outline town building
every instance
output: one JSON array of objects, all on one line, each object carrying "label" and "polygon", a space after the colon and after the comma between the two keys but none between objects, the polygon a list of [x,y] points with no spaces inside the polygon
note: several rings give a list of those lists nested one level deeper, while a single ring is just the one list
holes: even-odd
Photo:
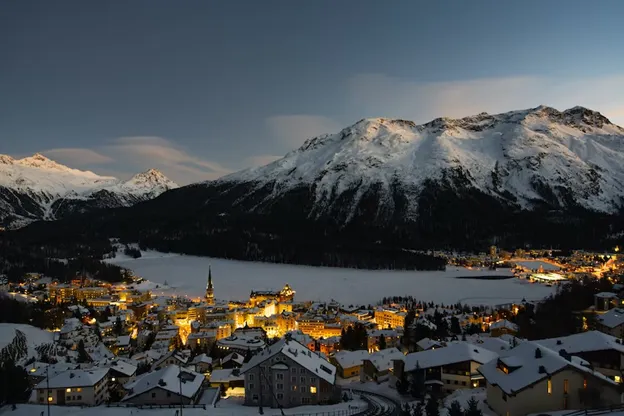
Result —
[{"label": "town building", "polygon": [[213,371],[210,375],[209,383],[211,387],[216,387],[221,389],[221,392],[231,388],[240,388],[244,387],[245,377],[240,373],[240,369],[236,368],[230,368],[228,369],[218,369]]},{"label": "town building", "polygon": [[581,409],[591,407],[603,407],[620,403],[620,389],[616,382],[593,370],[588,362],[578,357],[569,355],[564,352],[558,353],[537,343],[526,341],[501,356],[481,366],[478,370],[486,380],[487,403],[498,415],[519,416],[572,409]]},{"label": "town building", "polygon": [[367,336],[367,347],[370,352],[378,351],[380,349],[381,337],[384,337],[385,348],[389,348],[398,347],[400,339],[399,333],[395,330],[383,329],[374,330],[368,331]]},{"label": "town building", "polygon": [[597,312],[604,312],[616,307],[619,304],[618,295],[612,292],[601,292],[594,295],[594,307]]},{"label": "town building", "polygon": [[349,351],[349,350],[337,351],[330,359],[330,362],[336,366],[338,375],[344,379],[355,377],[359,377],[363,361],[363,360],[369,357],[368,351],[364,350]]},{"label": "town building", "polygon": [[256,307],[258,303],[263,302],[269,300],[273,300],[277,302],[277,303],[292,302],[294,298],[296,292],[287,284],[279,291],[262,290],[258,291],[251,291],[250,296],[250,303],[252,307]]},{"label": "town building", "polygon": [[308,405],[323,404],[340,400],[340,389],[336,384],[336,367],[323,358],[319,353],[315,353],[298,342],[286,337],[252,357],[250,361],[242,367],[241,372],[245,378],[245,404],[252,406],[284,407],[288,408],[301,405]]},{"label": "town building", "polygon": [[232,336],[218,340],[216,344],[219,348],[225,352],[237,352],[244,355],[249,351],[254,352],[262,350],[267,344],[261,339],[253,337],[249,337],[244,335],[232,335]]},{"label": "town building", "polygon": [[459,342],[442,347],[408,354],[402,359],[396,359],[394,363],[394,372],[397,378],[402,378],[404,372],[408,380],[413,377],[423,377],[426,383],[438,387],[445,392],[450,393],[458,389],[475,388],[484,386],[483,377],[477,370],[479,366],[498,357],[498,354],[480,347],[464,342]]},{"label": "town building", "polygon": [[492,323],[491,323],[489,327],[490,331],[490,335],[493,337],[498,337],[505,334],[516,335],[518,332],[518,326],[515,324],[505,319],[501,319]]},{"label": "town building", "polygon": [[365,382],[371,380],[379,382],[388,378],[387,377],[393,369],[395,360],[401,360],[405,357],[401,351],[396,348],[389,348],[387,349],[381,350],[374,353],[363,359],[360,374],[360,380]]},{"label": "town building", "polygon": [[146,374],[125,386],[128,392],[121,402],[131,403],[137,405],[166,405],[193,404],[197,402],[201,393],[201,388],[204,381],[204,375],[181,367],[176,365],[172,365]]},{"label": "town building", "polygon": [[589,331],[563,337],[539,340],[535,342],[554,351],[564,351],[568,354],[580,357],[591,364],[597,371],[621,384],[622,380],[622,372],[624,369],[624,346],[620,339],[608,334],[598,331]]},{"label": "town building", "polygon": [[199,373],[206,374],[211,372],[213,367],[213,359],[205,353],[196,356],[192,361],[192,363],[195,367],[195,371]]},{"label": "town building", "polygon": [[624,309],[618,308],[614,308],[603,314],[597,316],[597,329],[604,333],[620,338],[624,338]]},{"label": "town building", "polygon": [[406,314],[396,309],[384,308],[377,308],[374,313],[374,318],[377,325],[379,329],[393,329],[398,327],[402,327],[404,324]]},{"label": "town building", "polygon": [[62,405],[73,405],[96,406],[106,401],[109,397],[108,384],[108,369],[96,369],[94,370],[70,370],[60,373],[53,377],[47,378],[36,385],[34,389],[36,393],[37,402],[41,404]]},{"label": "town building", "polygon": [[205,298],[206,303],[209,305],[214,305],[214,289],[212,279],[211,269],[209,265],[208,281],[206,289]]}]

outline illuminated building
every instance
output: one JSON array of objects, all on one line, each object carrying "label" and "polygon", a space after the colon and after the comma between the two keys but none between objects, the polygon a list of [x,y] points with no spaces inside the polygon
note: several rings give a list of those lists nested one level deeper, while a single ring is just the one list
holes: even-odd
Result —
[{"label": "illuminated building", "polygon": [[63,303],[72,301],[76,296],[76,288],[70,285],[66,284],[53,284],[49,286],[49,297],[58,303]]},{"label": "illuminated building", "polygon": [[212,280],[211,269],[209,265],[208,281],[206,289],[205,298],[206,303],[210,305],[214,305],[214,289]]},{"label": "illuminated building", "polygon": [[104,296],[108,295],[108,289],[103,287],[84,287],[75,289],[75,296],[78,301],[81,301],[89,299],[101,298]]},{"label": "illuminated building", "polygon": [[286,302],[292,302],[295,292],[287,283],[282,290],[278,291],[252,291],[250,295],[250,303],[252,307],[255,307],[258,303],[269,300],[273,300],[279,303]]},{"label": "illuminated building", "polygon": [[296,321],[296,329],[300,330],[302,333],[317,339],[322,338],[328,338],[341,335],[342,327],[340,323],[328,322],[320,318],[304,318]]},{"label": "illuminated building", "polygon": [[380,309],[375,310],[375,321],[379,329],[386,329],[390,328],[392,329],[404,325],[405,313],[394,309]]},{"label": "illuminated building", "polygon": [[195,306],[193,307],[188,308],[188,319],[191,321],[195,321],[204,322],[205,320],[206,312],[205,308]]}]

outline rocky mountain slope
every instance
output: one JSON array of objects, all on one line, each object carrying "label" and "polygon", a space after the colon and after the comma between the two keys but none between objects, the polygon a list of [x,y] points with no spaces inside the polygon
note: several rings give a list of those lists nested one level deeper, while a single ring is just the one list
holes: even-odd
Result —
[{"label": "rocky mountain slope", "polygon": [[162,250],[251,260],[361,267],[412,267],[412,249],[445,248],[476,249],[495,244],[502,246],[595,247],[613,243],[609,239],[624,230],[624,131],[597,112],[579,106],[562,112],[541,105],[540,107],[494,115],[483,114],[459,119],[440,118],[421,125],[406,120],[365,119],[337,133],[315,137],[283,158],[265,166],[228,175],[216,181],[197,184],[169,191],[156,199],[127,210],[100,211],[90,215],[88,227],[70,218],[61,224],[44,224],[47,228],[29,228],[24,235],[35,241],[58,236],[88,235],[90,239],[116,237]]},{"label": "rocky mountain slope", "polygon": [[6,155],[0,155],[0,223],[10,228],[16,228],[37,220],[52,220],[74,213],[83,213],[99,208],[107,208],[124,207],[153,198],[170,189],[177,188],[176,184],[168,179],[161,173],[153,169],[136,175],[128,181],[121,181],[113,177],[100,176],[92,172],[73,169],[55,162],[40,154],[18,160]]}]

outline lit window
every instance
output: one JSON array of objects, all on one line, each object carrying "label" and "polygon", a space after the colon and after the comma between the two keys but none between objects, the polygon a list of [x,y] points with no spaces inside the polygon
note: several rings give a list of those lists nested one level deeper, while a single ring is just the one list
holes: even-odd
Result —
[{"label": "lit window", "polygon": [[71,388],[67,388],[66,391],[66,392],[70,393],[72,391]]},{"label": "lit window", "polygon": [[569,384],[568,379],[564,379],[564,394],[568,394],[568,388]]},{"label": "lit window", "polygon": [[548,379],[547,382],[547,392],[549,395],[552,394],[552,383],[551,379]]},{"label": "lit window", "polygon": [[315,394],[317,392],[317,388],[314,386],[310,386],[310,393]]},{"label": "lit window", "polygon": [[587,379],[584,379],[583,382],[583,388],[586,389],[587,387]]},{"label": "lit window", "polygon": [[115,379],[117,378],[113,377],[110,379],[114,382],[117,380]]},{"label": "lit window", "polygon": [[622,381],[622,380],[621,376],[616,376],[618,375],[614,376],[614,381],[618,383],[621,383]]}]

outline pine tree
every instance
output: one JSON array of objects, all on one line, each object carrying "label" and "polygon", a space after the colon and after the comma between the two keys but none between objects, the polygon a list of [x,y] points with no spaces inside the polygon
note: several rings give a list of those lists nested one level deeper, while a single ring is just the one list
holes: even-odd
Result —
[{"label": "pine tree", "polygon": [[397,382],[397,392],[402,395],[408,394],[410,386],[405,371],[402,371],[401,376]]},{"label": "pine tree", "polygon": [[447,408],[448,412],[448,416],[465,416],[460,404],[457,400],[455,400],[451,402],[449,407]]},{"label": "pine tree", "polygon": [[77,362],[80,363],[86,363],[90,361],[90,358],[86,350],[85,345],[83,340],[81,339],[78,344],[77,350],[78,354]]},{"label": "pine tree", "polygon": [[440,416],[438,400],[433,397],[430,397],[426,404],[425,409],[426,415],[429,416]]},{"label": "pine tree", "polygon": [[424,377],[417,361],[416,367],[412,374],[410,385],[410,391],[411,395],[415,398],[419,398],[423,397],[424,391]]},{"label": "pine tree", "polygon": [[379,350],[383,350],[387,348],[387,345],[386,340],[384,334],[380,335],[379,340],[378,347],[379,345]]},{"label": "pine tree", "polygon": [[120,336],[123,334],[123,324],[120,317],[118,315],[117,317],[114,324],[113,331],[114,331],[115,335]]},{"label": "pine tree", "polygon": [[453,316],[451,319],[450,332],[453,334],[457,335],[462,333],[459,320],[457,317]]},{"label": "pine tree", "polygon": [[467,408],[464,414],[466,416],[483,416],[483,412],[478,408],[478,400],[476,400],[474,396],[468,400],[467,404]]}]

